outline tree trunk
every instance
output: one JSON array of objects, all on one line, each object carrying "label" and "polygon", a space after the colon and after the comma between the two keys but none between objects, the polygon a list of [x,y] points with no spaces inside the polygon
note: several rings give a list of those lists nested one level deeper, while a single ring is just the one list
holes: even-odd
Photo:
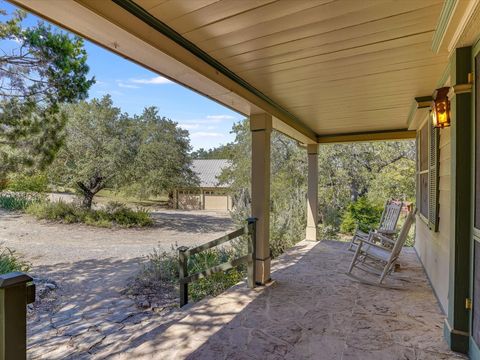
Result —
[{"label": "tree trunk", "polygon": [[352,202],[356,202],[358,199],[359,195],[359,191],[358,191],[356,183],[352,182],[350,185],[350,190],[351,198]]},{"label": "tree trunk", "polygon": [[174,203],[175,203],[174,194],[174,190],[173,192],[172,190],[168,192],[168,207],[171,208],[175,208]]},{"label": "tree trunk", "polygon": [[104,180],[105,178],[99,175],[95,175],[86,183],[81,182],[77,182],[77,185],[83,195],[82,206],[88,209],[91,209],[94,197],[98,192],[104,188],[105,184]]},{"label": "tree trunk", "polygon": [[93,193],[89,191],[87,192],[83,191],[83,195],[82,206],[88,209],[91,209],[92,204],[94,195]]}]

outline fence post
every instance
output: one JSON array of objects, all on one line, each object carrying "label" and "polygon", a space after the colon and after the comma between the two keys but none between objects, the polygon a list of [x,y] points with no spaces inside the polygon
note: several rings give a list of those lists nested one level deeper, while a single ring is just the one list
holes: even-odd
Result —
[{"label": "fence post", "polygon": [[179,268],[179,277],[180,299],[180,307],[182,307],[188,303],[188,282],[184,282],[184,278],[188,276],[188,267],[187,269],[188,260],[184,252],[188,250],[188,247],[183,246],[178,248]]},{"label": "fence post", "polygon": [[35,295],[34,285],[27,286],[27,283],[32,281],[32,277],[20,272],[11,272],[11,273],[0,275],[0,360],[19,360],[26,359],[26,348],[27,344],[26,333],[26,305],[34,301],[34,293]]},{"label": "fence post", "polygon": [[257,218],[252,217],[247,219],[248,227],[248,253],[251,254],[251,260],[248,262],[247,267],[248,285],[251,289],[255,287],[256,257],[256,226]]}]

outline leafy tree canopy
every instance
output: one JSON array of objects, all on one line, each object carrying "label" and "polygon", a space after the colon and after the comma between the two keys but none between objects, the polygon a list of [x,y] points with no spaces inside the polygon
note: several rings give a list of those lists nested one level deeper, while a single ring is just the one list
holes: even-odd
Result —
[{"label": "leafy tree canopy", "polygon": [[178,127],[177,123],[167,118],[159,116],[157,107],[147,107],[140,116],[134,116],[130,121],[131,126],[138,129],[140,143],[138,149],[138,153],[133,164],[131,178],[131,184],[126,189],[141,197],[147,197],[151,195],[159,195],[166,192],[170,193],[174,189],[180,187],[196,187],[200,181],[191,168],[191,158],[189,154],[191,150],[189,135],[188,131]]},{"label": "leafy tree canopy", "polygon": [[191,153],[191,157],[194,159],[228,159],[231,157],[231,153],[233,144],[229,143],[227,144],[218,146],[218,147],[210,149],[205,150],[204,148],[201,148]]},{"label": "leafy tree canopy", "polygon": [[[319,169],[319,219],[323,226],[338,230],[343,215],[349,204],[358,199],[371,202],[373,207],[381,206],[389,198],[413,201],[415,190],[414,162],[415,154],[414,141],[400,141],[398,142],[380,142],[321,145],[318,153]],[[307,170],[307,151],[295,141],[275,131],[272,133],[271,156],[271,246],[273,255],[277,255],[297,241],[304,237],[306,214]],[[231,145],[230,158],[233,165],[222,173],[222,181],[230,184],[235,206],[234,218],[240,222],[250,215],[251,139],[248,120],[233,125],[233,132],[237,137]]]},{"label": "leafy tree canopy", "polygon": [[7,173],[26,167],[41,167],[51,162],[61,145],[66,117],[60,110],[60,103],[72,103],[86,98],[94,79],[88,79],[87,55],[83,47],[83,40],[54,29],[42,22],[30,27],[25,27],[21,24],[27,14],[22,11],[16,11],[11,15],[0,9],[0,14],[6,19],[0,22],[0,40],[7,44],[0,57],[0,177],[4,177]]},{"label": "leafy tree canopy", "polygon": [[195,185],[195,176],[190,169],[189,144],[188,131],[179,128],[175,122],[159,116],[155,107],[146,108],[140,116],[130,117],[126,114],[122,114],[120,109],[114,106],[110,97],[106,96],[101,99],[95,99],[66,106],[63,111],[68,115],[65,142],[51,168],[51,177],[60,185],[72,186],[78,189],[83,196],[83,206],[90,208],[95,195],[104,188],[123,189],[143,196],[156,195],[182,185]]}]

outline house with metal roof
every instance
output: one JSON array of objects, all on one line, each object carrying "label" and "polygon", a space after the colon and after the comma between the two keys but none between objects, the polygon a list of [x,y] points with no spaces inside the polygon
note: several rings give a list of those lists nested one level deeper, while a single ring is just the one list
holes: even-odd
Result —
[{"label": "house with metal roof", "polygon": [[195,188],[180,188],[175,191],[175,207],[178,209],[191,210],[195,209],[223,211],[227,211],[232,209],[232,199],[228,192],[228,184],[222,183],[219,178],[223,170],[230,165],[229,161],[225,159],[200,159],[198,160],[193,160],[191,168],[197,175],[199,179],[199,187]]}]

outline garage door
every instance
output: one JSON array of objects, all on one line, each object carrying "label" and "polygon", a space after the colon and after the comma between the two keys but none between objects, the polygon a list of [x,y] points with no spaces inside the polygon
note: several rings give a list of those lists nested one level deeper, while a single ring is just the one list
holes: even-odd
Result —
[{"label": "garage door", "polygon": [[228,209],[228,196],[224,195],[215,195],[205,194],[205,210],[220,210],[227,211]]}]

